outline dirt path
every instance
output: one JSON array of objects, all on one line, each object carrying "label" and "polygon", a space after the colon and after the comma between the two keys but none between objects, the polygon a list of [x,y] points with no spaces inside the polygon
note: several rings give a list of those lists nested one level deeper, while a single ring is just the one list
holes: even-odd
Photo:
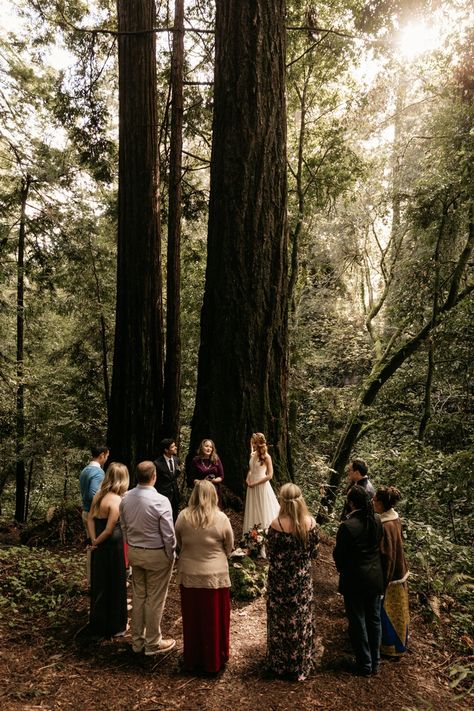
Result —
[{"label": "dirt path", "polygon": [[0,642],[0,663],[1,673],[0,708],[4,711],[43,709],[150,711],[162,709],[204,709],[208,711],[239,710],[275,711],[320,709],[341,711],[346,709],[420,711],[463,711],[469,707],[466,702],[456,702],[449,689],[445,672],[448,660],[415,613],[412,626],[412,651],[399,663],[383,663],[380,675],[369,679],[354,677],[343,668],[350,656],[344,650],[347,646],[342,600],[336,591],[337,579],[331,556],[332,546],[330,540],[321,544],[321,553],[314,567],[319,658],[313,676],[305,683],[293,683],[272,679],[265,670],[266,618],[264,599],[233,605],[231,624],[231,658],[225,671],[216,678],[188,676],[178,670],[182,641],[178,588],[173,577],[164,617],[163,632],[177,638],[177,648],[157,661],[135,655],[129,651],[126,638],[96,646],[82,646],[75,635],[87,619],[87,595],[80,601],[69,629],[61,629],[40,639],[31,636],[27,630],[14,631],[2,636]]}]

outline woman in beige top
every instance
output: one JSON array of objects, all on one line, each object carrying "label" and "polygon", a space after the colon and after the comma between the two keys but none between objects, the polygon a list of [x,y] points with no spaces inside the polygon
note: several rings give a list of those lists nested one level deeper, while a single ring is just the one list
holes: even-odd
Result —
[{"label": "woman in beige top", "polygon": [[191,671],[218,672],[225,664],[229,657],[230,597],[230,581],[227,558],[233,548],[234,538],[229,518],[218,508],[216,491],[211,481],[197,479],[187,507],[179,515],[175,526],[178,547],[180,551],[177,567],[178,573],[177,580],[180,585],[184,647],[184,669]]}]

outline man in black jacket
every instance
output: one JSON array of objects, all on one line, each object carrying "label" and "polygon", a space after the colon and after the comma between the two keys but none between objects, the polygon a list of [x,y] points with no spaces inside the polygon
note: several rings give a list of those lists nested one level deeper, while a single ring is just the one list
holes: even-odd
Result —
[{"label": "man in black jacket", "polygon": [[382,536],[382,524],[378,515],[374,513],[372,503],[365,489],[355,484],[349,491],[347,497],[350,514],[339,526],[333,555],[339,575],[339,591],[344,597],[345,609],[349,624],[349,635],[356,659],[355,673],[366,677],[378,673],[380,654],[381,633],[380,610],[384,586],[380,550],[380,543]]},{"label": "man in black jacket", "polygon": [[178,485],[178,479],[181,473],[180,463],[177,454],[177,446],[173,439],[168,438],[161,441],[159,447],[159,456],[154,462],[156,469],[156,480],[155,487],[158,492],[169,499],[172,507],[173,518],[173,522],[176,521],[179,511],[180,496]]},{"label": "man in black jacket", "polygon": [[[375,494],[375,490],[368,476],[368,467],[365,461],[361,459],[353,459],[350,463],[347,470],[347,478],[349,482],[348,488],[346,490],[346,496],[352,487],[356,485],[360,486],[365,489],[371,500]],[[344,520],[350,512],[347,501],[346,499],[341,515],[340,520]]]}]

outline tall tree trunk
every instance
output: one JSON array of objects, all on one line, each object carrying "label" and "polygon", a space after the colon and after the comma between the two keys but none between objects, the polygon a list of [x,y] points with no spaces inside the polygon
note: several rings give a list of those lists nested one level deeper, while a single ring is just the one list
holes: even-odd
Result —
[{"label": "tall tree trunk", "polygon": [[394,124],[394,135],[392,149],[392,211],[391,234],[391,246],[392,258],[396,260],[397,252],[397,246],[400,240],[401,230],[401,183],[402,141],[404,124],[403,117],[403,112],[405,108],[407,85],[407,79],[402,69],[398,81],[396,93]]},{"label": "tall tree trunk", "polygon": [[117,300],[114,360],[108,439],[112,457],[133,468],[139,460],[156,456],[162,420],[163,384],[163,352],[159,206],[159,185],[157,121],[156,60],[155,20],[156,12],[154,0],[118,0],[118,30],[123,34],[119,36],[119,161]]},{"label": "tall tree trunk", "polygon": [[427,427],[427,426],[431,418],[432,385],[435,367],[434,350],[434,342],[431,337],[428,347],[428,363],[424,394],[423,411],[419,426],[418,437],[421,443],[424,439]]},{"label": "tall tree trunk", "polygon": [[101,292],[99,277],[96,266],[96,262],[92,246],[92,242],[89,234],[89,239],[88,244],[96,290],[96,297],[99,314],[101,341],[102,372],[104,387],[104,394],[108,413],[110,413],[110,392],[108,368],[108,363],[107,330]]},{"label": "tall tree trunk", "polygon": [[[435,348],[433,335],[429,338],[428,351],[428,365],[424,396],[423,413],[420,422],[418,434],[418,440],[423,441],[428,423],[431,417],[431,395],[435,364],[434,357]],[[435,274],[434,278],[433,293],[432,322],[434,328],[438,315],[438,309],[440,293],[441,268],[440,259],[441,246],[445,228],[449,206],[445,203],[443,207],[443,213],[439,228],[434,257]]]},{"label": "tall tree trunk", "polygon": [[34,455],[32,455],[29,464],[28,475],[26,489],[25,513],[24,519],[26,523],[27,519],[28,520],[30,499],[31,493],[33,475],[34,461]]},{"label": "tall tree trunk", "polygon": [[286,480],[291,472],[288,441],[287,410],[287,351],[288,265],[285,97],[285,0],[257,0],[251,3],[223,0],[217,3],[213,134],[206,279],[202,313],[196,403],[193,419],[189,455],[193,454],[200,440],[207,437],[213,438],[224,465],[226,482],[237,493],[241,493],[248,465],[250,435],[255,431],[264,431],[270,444],[277,480]]},{"label": "tall tree trunk", "polygon": [[305,198],[306,192],[303,185],[303,175],[304,155],[306,135],[306,115],[307,111],[306,100],[309,83],[311,76],[311,71],[308,71],[304,77],[303,87],[301,91],[297,90],[300,101],[299,112],[300,110],[300,123],[298,141],[298,155],[297,168],[295,177],[298,206],[298,211],[295,225],[290,235],[291,250],[290,271],[288,291],[288,297],[292,314],[295,314],[296,310],[295,289],[298,276],[299,262],[299,243],[305,215]]},{"label": "tall tree trunk", "polygon": [[24,262],[26,227],[26,205],[32,178],[28,174],[22,181],[20,196],[20,219],[17,264],[17,351],[16,355],[17,377],[16,400],[16,479],[15,520],[22,524],[25,520],[25,470],[24,449],[25,427],[24,378]]},{"label": "tall tree trunk", "polygon": [[183,86],[184,40],[184,0],[176,0],[175,7],[171,72],[171,87],[172,91],[170,149],[168,233],[167,264],[166,348],[166,355],[164,375],[164,399],[163,432],[165,436],[174,438],[178,443],[180,426],[181,339],[180,334],[180,259],[182,176]]}]

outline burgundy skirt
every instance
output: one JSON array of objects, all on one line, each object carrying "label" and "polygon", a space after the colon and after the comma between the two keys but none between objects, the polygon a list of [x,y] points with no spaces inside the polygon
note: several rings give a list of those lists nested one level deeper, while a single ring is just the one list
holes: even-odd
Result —
[{"label": "burgundy skirt", "polygon": [[213,673],[218,672],[229,659],[230,601],[230,588],[213,589],[209,588],[187,588],[180,584],[184,650],[184,668],[189,671],[201,671]]}]

